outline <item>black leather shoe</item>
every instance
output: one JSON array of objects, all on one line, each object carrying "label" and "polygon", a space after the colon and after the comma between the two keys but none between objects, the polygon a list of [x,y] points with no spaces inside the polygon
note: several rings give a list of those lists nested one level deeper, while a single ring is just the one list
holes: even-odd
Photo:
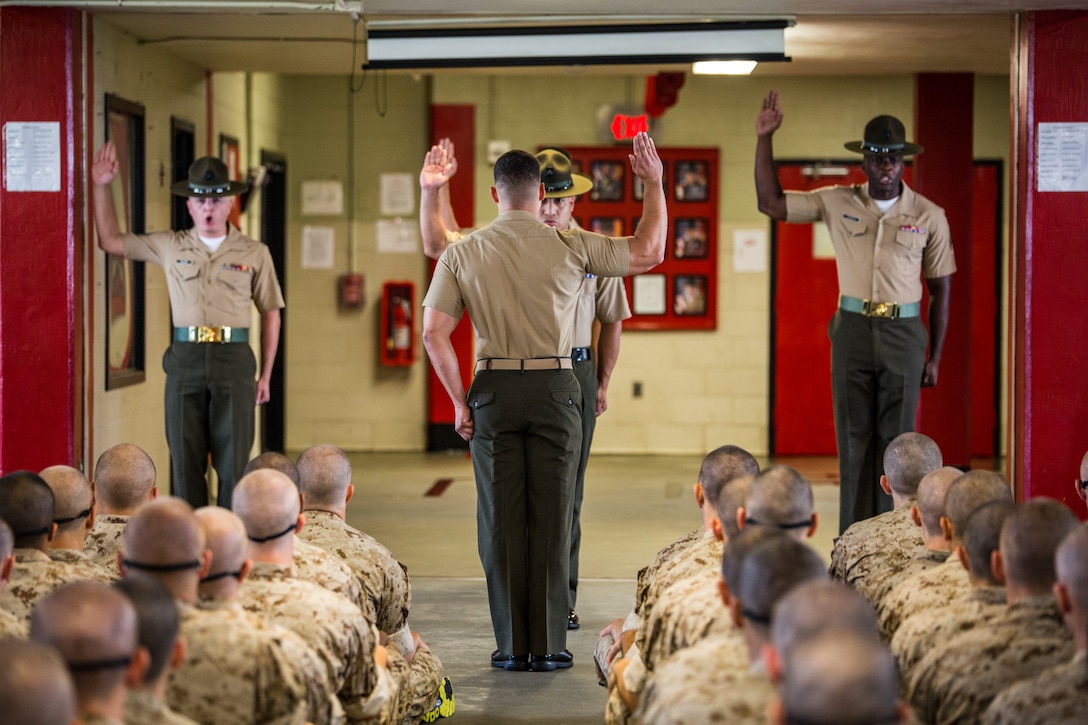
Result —
[{"label": "black leather shoe", "polygon": [[508,671],[528,671],[530,668],[530,657],[527,655],[511,655],[495,650],[491,656],[491,667],[500,667]]},{"label": "black leather shoe", "polygon": [[576,630],[580,628],[580,625],[578,616],[572,608],[569,613],[568,617],[567,630]]},{"label": "black leather shoe", "polygon": [[565,669],[573,666],[573,654],[568,650],[564,650],[560,652],[541,656],[535,655],[531,656],[529,660],[528,667],[531,671],[538,672],[552,671],[558,669]]}]

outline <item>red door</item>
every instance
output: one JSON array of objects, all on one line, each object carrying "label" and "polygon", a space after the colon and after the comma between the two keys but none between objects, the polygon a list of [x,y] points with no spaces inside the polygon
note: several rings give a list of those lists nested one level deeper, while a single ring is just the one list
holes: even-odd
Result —
[{"label": "red door", "polygon": [[[830,345],[826,327],[837,306],[838,288],[835,263],[823,225],[774,223],[773,235],[772,328],[771,452],[775,455],[835,455],[836,449],[830,382]],[[997,426],[997,326],[1000,283],[997,271],[1000,200],[1000,167],[994,164],[976,163],[973,233],[972,348],[971,402],[972,448],[973,456],[993,456]],[[779,177],[785,190],[808,190],[831,185],[863,182],[865,178],[858,164],[837,164],[822,170],[836,169],[839,175],[815,176],[813,164],[779,164]],[[911,183],[911,168],[906,167],[904,181]]]}]

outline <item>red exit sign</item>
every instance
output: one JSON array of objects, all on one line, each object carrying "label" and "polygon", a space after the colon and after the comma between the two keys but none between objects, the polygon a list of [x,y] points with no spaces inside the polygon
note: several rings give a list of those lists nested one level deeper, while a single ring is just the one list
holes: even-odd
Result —
[{"label": "red exit sign", "polygon": [[615,114],[610,127],[614,139],[619,141],[633,139],[636,134],[649,131],[649,120],[646,114],[631,115],[619,114]]}]

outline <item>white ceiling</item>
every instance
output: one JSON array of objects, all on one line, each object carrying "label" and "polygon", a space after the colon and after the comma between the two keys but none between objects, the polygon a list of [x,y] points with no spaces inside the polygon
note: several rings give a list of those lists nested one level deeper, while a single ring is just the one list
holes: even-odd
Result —
[{"label": "white ceiling", "polygon": [[[702,19],[795,18],[796,24],[785,32],[786,52],[793,62],[761,64],[756,75],[876,75],[942,71],[1008,74],[1011,31],[1016,10],[1085,7],[1085,0],[920,0],[730,0],[681,0],[665,14],[660,0],[549,0],[459,0],[456,13],[450,11],[451,0],[165,0],[87,0],[71,2],[43,0],[43,4],[66,4],[85,8],[136,37],[139,42],[158,45],[209,70],[315,74],[347,74],[353,69],[353,37],[357,38],[354,68],[365,60],[365,28],[368,23],[432,23],[451,27],[494,17],[532,24],[570,22],[688,20]],[[547,68],[548,73],[641,73],[670,68],[607,67]],[[349,11],[363,8],[356,26]]]}]

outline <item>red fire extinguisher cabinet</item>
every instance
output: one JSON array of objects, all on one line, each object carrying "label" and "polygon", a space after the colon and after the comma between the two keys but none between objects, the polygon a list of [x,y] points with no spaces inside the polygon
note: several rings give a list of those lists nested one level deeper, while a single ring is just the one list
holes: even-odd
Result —
[{"label": "red fire extinguisher cabinet", "polygon": [[409,366],[417,359],[417,337],[414,324],[416,307],[414,283],[407,281],[392,281],[384,283],[381,299],[381,361],[383,365],[392,367]]}]

